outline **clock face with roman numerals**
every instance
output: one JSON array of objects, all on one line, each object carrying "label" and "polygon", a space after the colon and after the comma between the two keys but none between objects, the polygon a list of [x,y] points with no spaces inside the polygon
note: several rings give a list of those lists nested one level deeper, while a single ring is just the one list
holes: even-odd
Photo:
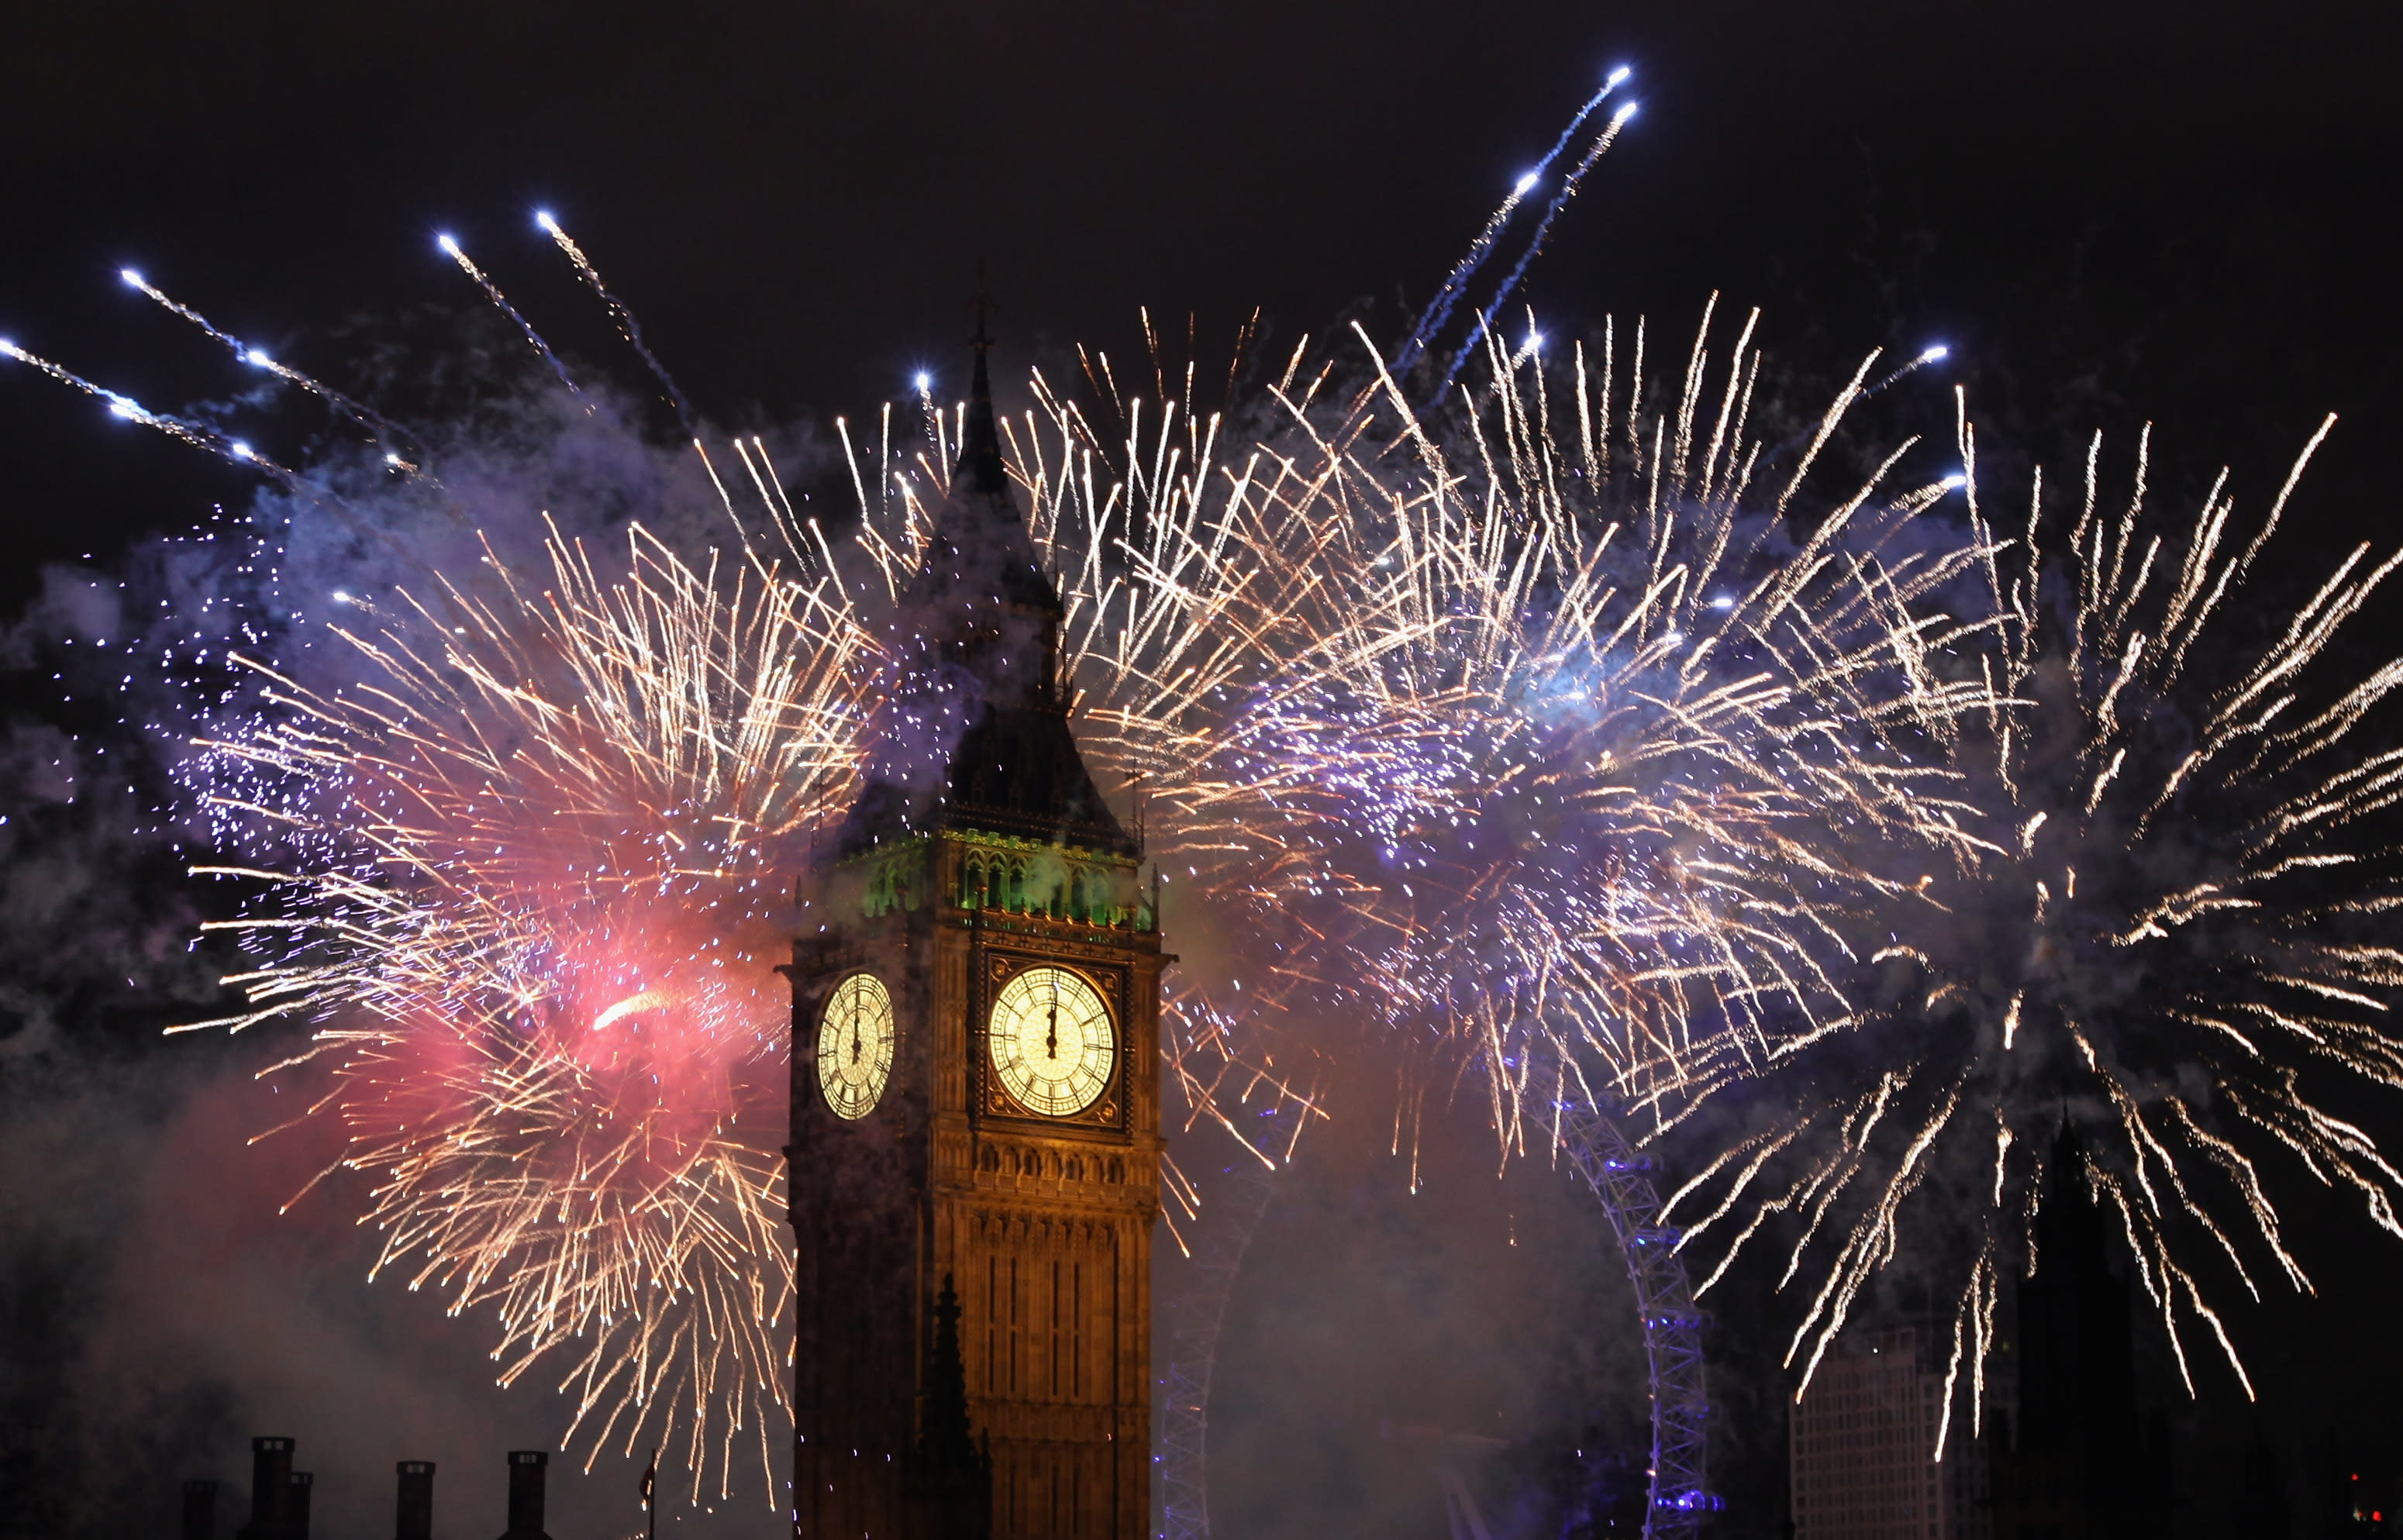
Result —
[{"label": "clock face with roman numerals", "polygon": [[1116,1057],[1115,1031],[1107,1006],[1093,985],[1080,974],[1058,966],[1032,966],[1013,976],[1001,989],[991,1012],[988,1039],[993,1070],[1010,1097],[1027,1110],[1045,1117],[1069,1117],[1093,1105],[1108,1087]]},{"label": "clock face with roman numerals", "polygon": [[816,1058],[819,1083],[830,1110],[849,1120],[863,1117],[875,1107],[888,1081],[894,1062],[896,1036],[895,1014],[891,997],[882,983],[871,974],[861,972],[845,977],[835,987],[823,1012]]}]

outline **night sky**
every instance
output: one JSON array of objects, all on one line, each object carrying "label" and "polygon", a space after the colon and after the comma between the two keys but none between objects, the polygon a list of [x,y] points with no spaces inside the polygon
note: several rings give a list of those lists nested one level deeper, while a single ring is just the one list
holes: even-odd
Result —
[{"label": "night sky", "polygon": [[[1284,344],[1355,316],[1388,342],[1606,68],[1627,62],[1642,111],[1561,222],[1525,292],[1550,329],[1643,313],[1682,338],[1710,294],[1762,308],[1771,357],[1796,380],[1840,379],[1868,347],[1952,346],[1947,371],[2017,454],[2068,465],[2096,426],[2122,439],[2151,420],[2165,506],[2232,465],[2243,506],[2257,510],[2325,412],[2342,416],[2294,512],[2299,574],[2331,548],[2403,540],[2386,454],[2403,435],[2395,255],[2403,144],[2395,25],[2373,5],[1899,4],[1460,7],[1234,3],[932,4],[17,7],[0,99],[0,334],[158,407],[226,398],[245,385],[221,354],[116,281],[129,264],[229,328],[340,386],[358,378],[361,328],[480,301],[433,243],[451,231],[563,349],[633,383],[635,372],[529,216],[550,208],[642,317],[650,342],[711,423],[743,429],[868,416],[923,367],[961,389],[979,263],[993,299],[998,378],[1063,365],[1076,340],[1139,355],[1138,306],[1215,358],[1255,306]],[[0,364],[0,511],[14,540],[0,602],[13,615],[52,562],[111,554],[247,498],[247,479],[13,365]],[[2403,1422],[2388,1387],[2403,1366],[2389,1289],[2403,1246],[2346,1219],[2317,1242],[2324,1304],[2246,1320],[2300,1501],[2340,1458],[2403,1476]],[[1757,1424],[1730,1439],[1729,1534],[1778,1533],[1776,1402],[1747,1380],[1769,1357],[1731,1339],[1729,1370]],[[1318,1330],[1346,1318],[1290,1220],[1252,1304],[1236,1303],[1237,1362],[1262,1366],[1303,1311],[1260,1301],[1326,1298]],[[14,1167],[0,1172],[0,1284],[19,1327],[48,1317],[28,1279],[72,1279]],[[356,1278],[340,1238],[284,1235],[243,1265],[299,1269],[345,1320]],[[1292,1213],[1373,1214],[1382,1246],[1478,1207],[1403,1210],[1327,1186]],[[424,1354],[482,1384],[469,1339],[387,1311],[343,1340],[425,1333]],[[2252,1425],[2218,1380],[2189,1421],[2196,1449],[2227,1449]],[[1229,1450],[1273,1445],[1272,1370],[1232,1410]],[[344,1446],[375,1513],[395,1457],[365,1430]],[[1524,1366],[1463,1368],[1464,1400],[1507,1407]],[[540,1417],[479,1401],[475,1438],[539,1438]],[[1267,1515],[1288,1468],[1225,1472],[1245,1512]],[[165,1090],[140,1149],[203,1147]],[[23,1424],[40,1373],[11,1359],[4,1420]],[[256,1400],[193,1407],[194,1419],[299,1416]],[[1325,1181],[1372,1187],[1391,1174],[1347,1153]],[[499,1449],[460,1435],[461,1458],[497,1489]],[[1478,1353],[1549,1353],[1544,1334],[1497,1333]],[[1389,1533],[1443,1533],[1432,1486],[1422,1505]],[[261,442],[299,454],[298,429],[262,416]],[[9,708],[40,716],[38,683],[14,679]],[[260,1224],[226,1198],[225,1234]],[[1464,1156],[1455,1192],[1493,1176]],[[2215,1534],[2204,1495],[2180,1519]],[[1473,1235],[1443,1255],[1480,1267]]]}]

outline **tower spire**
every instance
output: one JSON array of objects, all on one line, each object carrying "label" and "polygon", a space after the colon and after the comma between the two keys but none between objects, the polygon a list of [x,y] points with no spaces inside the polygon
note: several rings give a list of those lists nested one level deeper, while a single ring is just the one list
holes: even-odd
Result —
[{"label": "tower spire", "polygon": [[947,823],[1113,853],[1136,849],[1094,787],[1067,725],[1072,693],[1063,687],[1064,606],[1041,561],[1003,457],[991,382],[988,302],[979,291],[971,394],[948,493],[934,516],[921,563],[896,615],[894,653],[904,661],[894,685],[892,722],[839,845],[845,855],[904,829],[920,832]]},{"label": "tower spire", "polygon": [[[1001,454],[990,381],[989,359],[991,342],[986,325],[987,301],[980,281],[977,303],[977,330],[970,341],[974,351],[972,386],[959,458],[953,469],[951,491],[955,503],[965,494],[1006,500],[1010,496],[1007,472]],[[1015,507],[1007,510],[1015,520]]]},{"label": "tower spire", "polygon": [[971,390],[958,453],[944,503],[938,511],[916,587],[922,599],[973,607],[989,603],[1056,617],[1065,611],[1038,557],[1019,507],[1002,453],[990,374],[989,301],[979,271]]}]

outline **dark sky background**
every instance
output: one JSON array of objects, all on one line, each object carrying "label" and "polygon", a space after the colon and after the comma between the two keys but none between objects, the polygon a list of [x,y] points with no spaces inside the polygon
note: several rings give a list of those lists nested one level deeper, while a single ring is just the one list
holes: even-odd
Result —
[{"label": "dark sky background", "polygon": [[[1868,346],[1952,345],[1947,370],[2017,452],[2066,463],[2090,431],[2158,423],[2157,481],[2171,506],[2229,463],[2243,506],[2257,510],[2323,413],[2344,418],[2295,510],[2297,572],[2331,547],[2403,539],[2388,456],[2403,429],[2396,271],[2398,48],[2383,7],[2120,4],[1510,5],[1160,4],[171,6],[14,7],[0,104],[0,334],[161,408],[240,390],[224,356],[116,281],[129,264],[227,326],[340,385],[360,378],[354,322],[474,300],[432,238],[451,230],[564,348],[622,359],[528,215],[547,205],[586,246],[707,417],[733,427],[867,416],[923,366],[958,388],[978,263],[988,270],[1005,380],[1083,340],[1134,356],[1137,306],[1222,342],[1256,305],[1282,340],[1358,314],[1387,340],[1609,65],[1632,63],[1643,112],[1564,217],[1526,293],[1553,327],[1642,312],[1682,334],[1711,292],[1766,308],[1767,346],[1799,379],[1843,373]],[[11,1101],[0,1264],[19,1333],[106,1292],[124,1399],[188,1393],[191,1449],[154,1429],[157,1463],[208,1459],[235,1478],[240,1437],[274,1422],[360,1494],[337,1511],[378,1515],[399,1431],[441,1442],[447,1494],[499,1490],[499,1450],[541,1439],[546,1411],[477,1391],[490,1373],[455,1323],[358,1300],[354,1247],[338,1229],[272,1225],[257,1202],[189,1177],[254,1115],[232,1059],[198,1072],[123,1050],[101,1088],[18,1052],[0,1061],[16,1091],[55,1074],[41,1118]],[[1475,1278],[1549,1320],[1582,1307],[1491,1228],[1491,1172],[1471,1138],[1433,1176],[1441,1202],[1391,1205],[1393,1171],[1340,1141],[1280,1211],[1232,1311],[1224,1472],[1230,1511],[1266,1513],[1293,1472],[1278,1416],[1357,1417],[1327,1385],[1357,1361],[1330,1348],[1315,1390],[1290,1389],[1299,1349],[1355,1319],[1345,1299],[1398,1256],[1428,1270],[1417,1353],[1456,1366],[1460,1417],[1506,1420],[1566,1333],[1482,1331]],[[247,497],[246,480],[19,368],[0,365],[0,515],[12,540],[0,606],[21,607],[47,562],[110,553]],[[2403,1243],[2304,1221],[2326,1299],[2243,1320],[2301,1501],[2355,1450],[2391,1482],[2403,1441],[2389,1391],[2403,1365],[2389,1288]],[[1779,1442],[1765,1324],[1727,1306],[1729,1533],[1776,1533]],[[243,1269],[276,1277],[307,1315],[292,1331],[237,1311]],[[2225,1450],[2250,1427],[2219,1378],[2189,1422],[2198,1450]],[[8,1364],[10,1450],[40,1451],[38,1365]],[[364,1419],[341,1382],[350,1353],[396,1410]],[[2214,1530],[2214,1455],[2203,1455],[2181,1521]],[[1442,1534],[1441,1499],[1429,1488],[1385,1533]],[[108,1203],[139,1207],[147,1256],[123,1256]],[[34,1188],[73,1193],[91,1233],[63,1233]],[[189,1253],[214,1256],[200,1294],[165,1285]],[[38,680],[8,687],[20,722],[40,715]],[[1366,1214],[1357,1245],[1311,1242]],[[1529,1211],[1574,1220],[1555,1191]],[[1585,1241],[1546,1252],[1572,1270]]]}]

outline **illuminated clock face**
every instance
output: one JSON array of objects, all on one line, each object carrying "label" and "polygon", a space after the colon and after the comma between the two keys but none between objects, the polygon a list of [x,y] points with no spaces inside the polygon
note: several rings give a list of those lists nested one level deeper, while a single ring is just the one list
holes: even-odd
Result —
[{"label": "illuminated clock face", "polygon": [[873,1110],[888,1083],[895,1057],[895,1013],[888,992],[878,978],[865,972],[850,975],[838,983],[824,1010],[817,1044],[818,1079],[829,1108],[842,1118],[856,1119]]},{"label": "illuminated clock face", "polygon": [[1116,1053],[1113,1029],[1106,1005],[1091,984],[1080,975],[1058,967],[1035,966],[1016,974],[1002,988],[991,1012],[989,1040],[993,1067],[1003,1087],[1022,1106],[1042,1116],[1068,1117],[1084,1111],[1101,1097],[1109,1083]]}]

